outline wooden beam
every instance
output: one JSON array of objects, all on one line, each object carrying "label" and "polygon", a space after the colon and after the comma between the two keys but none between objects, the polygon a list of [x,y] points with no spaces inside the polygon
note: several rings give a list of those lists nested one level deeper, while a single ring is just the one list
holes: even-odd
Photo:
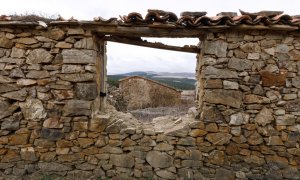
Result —
[{"label": "wooden beam", "polygon": [[105,36],[103,40],[108,41],[114,42],[127,44],[140,46],[152,48],[168,50],[175,51],[191,53],[199,53],[200,51],[200,49],[196,46],[193,47],[189,46],[180,47],[178,46],[167,45],[160,43],[155,42],[155,43],[144,41],[140,38],[136,38],[120,37],[109,36]]}]

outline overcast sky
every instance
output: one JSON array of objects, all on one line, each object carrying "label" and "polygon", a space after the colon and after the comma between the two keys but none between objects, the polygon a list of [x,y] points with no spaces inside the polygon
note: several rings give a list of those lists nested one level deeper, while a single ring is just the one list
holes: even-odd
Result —
[{"label": "overcast sky", "polygon": [[[65,18],[69,18],[72,16],[77,19],[82,20],[92,20],[93,17],[100,16],[105,18],[114,17],[121,15],[126,15],[131,12],[138,12],[145,16],[147,9],[160,9],[174,12],[179,16],[180,12],[185,11],[204,11],[208,12],[208,16],[213,16],[219,12],[223,12],[227,11],[236,12],[240,9],[251,12],[255,12],[263,10],[281,10],[288,14],[293,15],[300,14],[300,0],[204,0],[118,0],[0,0],[1,4],[0,9],[1,14],[16,14],[32,13],[46,15],[57,15],[59,14]],[[141,70],[154,71],[181,72],[194,72],[196,60],[195,54],[145,48],[114,43],[108,43],[108,74],[114,74]],[[198,43],[198,39],[162,40],[162,41],[181,46],[184,44],[195,45]]]}]

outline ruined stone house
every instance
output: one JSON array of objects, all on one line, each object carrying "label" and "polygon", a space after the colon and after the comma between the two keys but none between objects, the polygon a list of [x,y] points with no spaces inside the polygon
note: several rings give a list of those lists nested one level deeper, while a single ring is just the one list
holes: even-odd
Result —
[{"label": "ruined stone house", "polygon": [[[0,16],[0,31],[0,177],[6,179],[28,179],[48,177],[71,179],[97,179],[101,178],[122,179],[299,179],[300,175],[299,127],[300,119],[300,16],[290,16],[281,12],[265,11],[257,13],[221,13],[214,17],[207,17],[205,12],[183,12],[180,17],[170,12],[150,10],[144,18],[139,13],[131,13],[118,19],[114,18],[107,20],[97,17],[94,21],[58,20],[31,19]],[[138,122],[129,114],[117,112],[106,105],[106,41],[117,42],[193,53],[197,54],[197,98],[197,119],[190,115],[175,120],[173,125],[166,129],[150,124],[146,126]],[[141,37],[195,37],[200,39],[200,46],[189,46],[181,47],[141,41]]]},{"label": "ruined stone house", "polygon": [[123,95],[124,100],[127,102],[127,110],[141,109],[149,107],[155,107],[174,106],[180,104],[181,94],[182,91],[178,90],[175,88],[171,87],[159,82],[146,78],[139,76],[129,76],[131,77],[124,78],[119,80],[119,87]]}]

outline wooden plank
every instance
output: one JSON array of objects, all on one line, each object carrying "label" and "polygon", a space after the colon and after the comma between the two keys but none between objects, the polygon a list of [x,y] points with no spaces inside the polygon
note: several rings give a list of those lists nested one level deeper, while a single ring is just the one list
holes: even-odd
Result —
[{"label": "wooden plank", "polygon": [[140,41],[138,38],[134,39],[125,37],[118,37],[108,36],[103,38],[105,39],[103,40],[114,42],[127,44],[140,46],[152,48],[168,50],[175,51],[191,53],[199,53],[200,51],[201,50],[197,47],[191,47],[187,46],[181,47],[177,46],[167,45],[160,43],[153,43],[145,41],[144,42],[141,38]]}]

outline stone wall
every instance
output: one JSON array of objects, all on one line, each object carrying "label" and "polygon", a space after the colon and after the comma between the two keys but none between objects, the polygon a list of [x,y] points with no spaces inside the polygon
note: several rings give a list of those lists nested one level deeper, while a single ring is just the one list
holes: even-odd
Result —
[{"label": "stone wall", "polygon": [[209,154],[215,154],[218,160],[212,163],[223,166],[232,166],[228,169],[243,170],[249,178],[263,178],[262,173],[267,178],[300,178],[299,171],[299,143],[300,131],[299,127],[300,117],[300,34],[291,32],[253,31],[229,31],[221,33],[210,33],[202,43],[203,51],[199,57],[198,72],[199,83],[198,88],[198,100],[204,102],[198,106],[201,114],[200,118],[207,126],[211,123],[215,124],[215,132],[209,133],[205,136],[205,142],[198,144]]},{"label": "stone wall", "polygon": [[65,26],[57,27],[50,26],[46,29],[0,28],[0,178],[5,179],[47,179],[52,178],[79,179],[207,179],[299,179],[300,152],[299,148],[300,96],[299,92],[300,76],[300,35],[296,32],[244,31],[209,33],[202,40],[202,50],[198,56],[197,73],[198,84],[197,89],[199,119],[195,119],[197,112],[191,110],[187,116],[172,119],[173,125],[167,128],[163,117],[159,123],[165,128],[157,128],[156,124],[141,125],[132,115],[118,112],[107,106],[105,111],[99,112],[100,92],[104,82],[105,66],[104,43],[86,29],[74,28]]},{"label": "stone wall", "polygon": [[181,95],[181,91],[175,89],[149,79],[137,76],[121,79],[119,85],[124,99],[127,103],[127,109],[130,110],[141,109],[151,107],[157,107],[174,106],[180,104]]}]

